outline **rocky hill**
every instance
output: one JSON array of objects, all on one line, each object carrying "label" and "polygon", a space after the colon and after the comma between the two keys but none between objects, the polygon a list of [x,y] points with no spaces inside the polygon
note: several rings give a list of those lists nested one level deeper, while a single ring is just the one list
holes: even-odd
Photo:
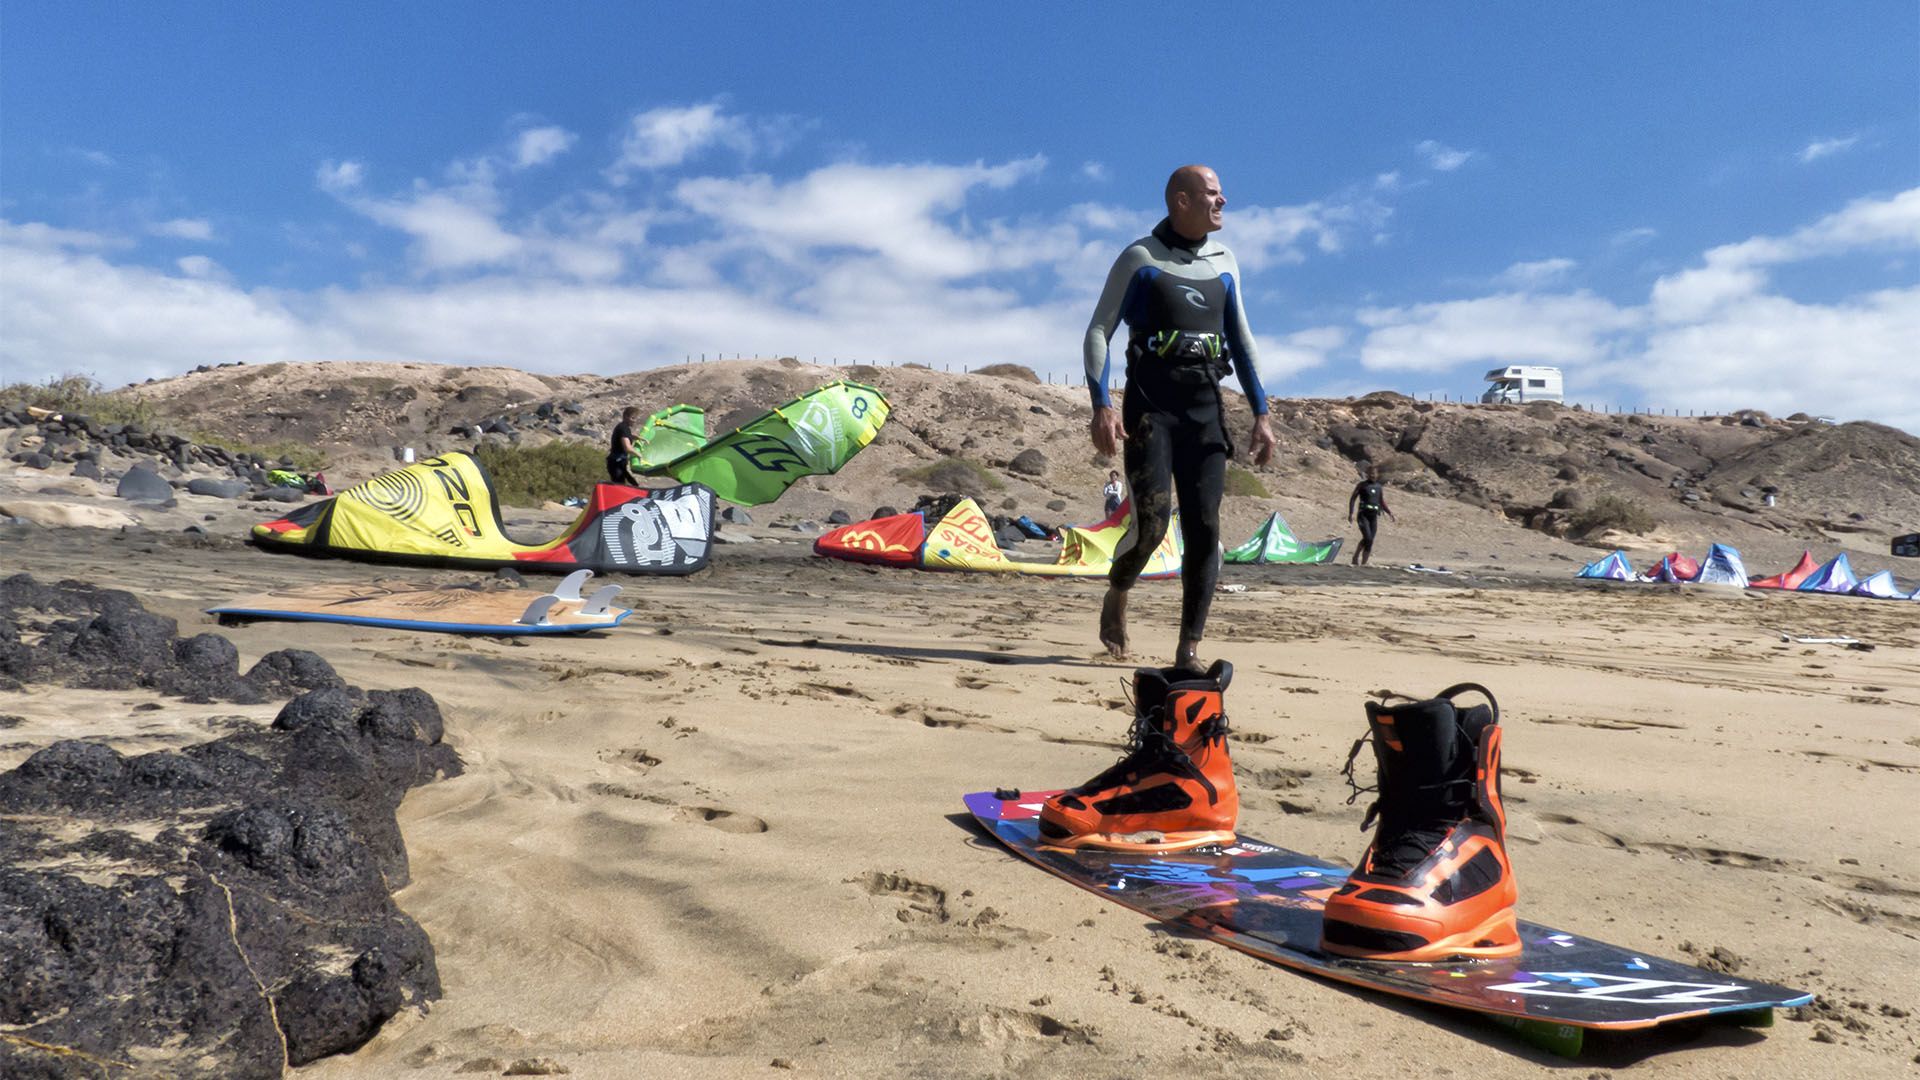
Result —
[{"label": "rocky hill", "polygon": [[[1687,547],[1718,539],[1773,557],[1842,546],[1885,559],[1890,537],[1920,528],[1920,439],[1883,425],[1775,418],[1755,411],[1708,417],[1595,414],[1556,405],[1503,406],[1421,402],[1384,390],[1358,399],[1275,399],[1271,410],[1280,448],[1272,463],[1239,478],[1238,490],[1258,493],[1227,500],[1227,532],[1238,535],[1278,508],[1303,536],[1342,532],[1347,495],[1363,463],[1379,464],[1401,514],[1485,542],[1534,547],[1548,540],[1575,559],[1598,547]],[[999,367],[961,375],[918,367],[821,367],[788,358],[683,365],[610,376],[547,376],[507,368],[355,363],[218,367],[130,388],[173,426],[259,445],[299,442],[326,450],[336,488],[390,468],[401,446],[426,454],[495,440],[533,445],[560,438],[600,443],[626,404],[648,412],[679,403],[700,405],[718,434],[833,378],[866,382],[888,394],[893,414],[878,440],[838,475],[808,479],[760,513],[763,520],[823,519],[835,507],[862,517],[880,505],[911,506],[920,494],[959,489],[994,509],[1054,521],[1086,521],[1098,516],[1100,486],[1113,462],[1095,456],[1085,434],[1091,412],[1082,386],[1043,383],[1023,368]],[[1244,447],[1249,419],[1227,393],[1236,441]]]}]

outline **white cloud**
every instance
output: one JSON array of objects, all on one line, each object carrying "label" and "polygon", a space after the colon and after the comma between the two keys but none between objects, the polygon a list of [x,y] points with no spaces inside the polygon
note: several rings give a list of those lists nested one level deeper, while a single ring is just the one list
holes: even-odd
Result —
[{"label": "white cloud", "polygon": [[[346,159],[319,165],[315,182],[358,219],[289,224],[316,251],[347,251],[377,230],[406,239],[411,279],[372,255],[354,269],[366,278],[308,292],[252,288],[203,255],[150,267],[117,262],[152,253],[127,238],[44,223],[0,224],[0,364],[16,379],[85,370],[111,382],[174,374],[206,362],[353,359],[505,364],[546,372],[621,372],[717,351],[959,366],[1006,360],[1077,380],[1079,343],[1092,300],[1117,252],[1161,216],[1152,191],[1136,205],[1088,202],[1041,213],[987,211],[987,205],[1032,206],[1049,168],[1042,157],[974,164],[841,162],[805,172],[744,171],[704,176],[662,164],[658,183],[619,187],[647,161],[688,162],[715,145],[755,154],[774,144],[767,121],[727,116],[716,104],[704,119],[694,110],[660,110],[612,169],[534,206],[527,201],[551,179],[522,171],[569,150],[576,138],[556,128],[535,128],[427,179],[377,185],[367,164]],[[1920,189],[1861,201],[1794,231],[1717,246],[1631,299],[1569,290],[1573,261],[1556,258],[1514,264],[1498,275],[1487,296],[1367,307],[1350,315],[1317,305],[1298,328],[1254,303],[1265,380],[1283,391],[1307,372],[1334,377],[1343,363],[1357,380],[1420,370],[1443,383],[1505,361],[1564,365],[1577,395],[1596,386],[1642,387],[1662,404],[1745,405],[1876,418],[1920,431],[1920,386],[1907,359],[1920,322],[1920,290],[1894,287],[1818,304],[1786,295],[1771,282],[1774,270],[1820,258],[1880,253],[1907,262],[1920,246]],[[1230,206],[1224,235],[1257,286],[1277,287],[1263,268],[1335,256],[1381,236],[1393,217],[1392,195],[1425,181],[1369,176],[1351,188],[1293,206]],[[1653,232],[1633,229],[1615,243],[1639,243]]]},{"label": "white cloud", "polygon": [[1774,292],[1768,268],[1839,256],[1920,251],[1920,187],[1883,198],[1866,198],[1783,236],[1760,236],[1708,250],[1699,266],[1657,279],[1644,304],[1622,307],[1590,294],[1506,293],[1471,299],[1361,310],[1356,319],[1369,330],[1360,347],[1361,364],[1370,369],[1441,371],[1469,364],[1541,363],[1567,367],[1571,400],[1605,400],[1609,386],[1634,388],[1662,406],[1708,410],[1747,407],[1871,418],[1920,433],[1920,378],[1915,378],[1915,342],[1920,340],[1920,286],[1877,289],[1829,303],[1805,302]]},{"label": "white cloud", "polygon": [[9,283],[0,293],[0,366],[34,379],[72,372],[92,374],[110,385],[178,374],[213,357],[253,361],[326,358],[321,337],[279,305],[270,293],[247,294],[219,281],[172,277],[145,268],[114,265],[96,255],[24,247],[0,242],[0,279]]},{"label": "white cloud", "polygon": [[1797,157],[1802,164],[1808,164],[1821,158],[1851,150],[1859,141],[1859,135],[1842,138],[1814,139],[1798,152]]},{"label": "white cloud", "polygon": [[1343,326],[1323,326],[1310,328],[1268,338],[1255,333],[1260,357],[1259,373],[1262,384],[1282,390],[1283,380],[1302,371],[1323,365],[1333,351],[1345,345],[1351,332]]},{"label": "white cloud", "polygon": [[1305,261],[1309,251],[1330,255],[1342,251],[1351,237],[1359,234],[1378,241],[1393,211],[1370,194],[1348,191],[1334,198],[1298,206],[1236,208],[1230,205],[1226,214],[1226,231],[1222,233],[1245,269],[1257,270],[1273,265],[1297,264]]},{"label": "white cloud", "polygon": [[126,240],[90,231],[63,229],[35,222],[17,224],[0,219],[0,244],[15,245],[25,249],[44,251],[63,249],[95,249],[130,246]]},{"label": "white cloud", "polygon": [[1456,170],[1476,156],[1476,151],[1456,149],[1429,138],[1416,145],[1415,149],[1426,161],[1429,167],[1437,171],[1448,172]]},{"label": "white cloud", "polygon": [[211,258],[203,255],[189,255],[176,260],[176,266],[188,277],[197,279],[226,281],[232,279],[227,271]]},{"label": "white cloud", "polygon": [[1776,295],[1754,294],[1726,304],[1701,321],[1663,327],[1650,335],[1637,363],[1616,365],[1605,373],[1679,406],[1707,409],[1760,408],[1783,415],[1798,411],[1850,417],[1875,416],[1911,432],[1920,432],[1920,389],[1915,380],[1915,343],[1920,341],[1920,287],[1877,291],[1834,304],[1806,304]]},{"label": "white cloud", "polygon": [[1704,266],[1660,278],[1653,287],[1652,306],[1656,318],[1667,323],[1696,321],[1713,315],[1727,304],[1758,293],[1768,285],[1767,266],[1847,253],[1920,249],[1920,187],[1883,199],[1865,198],[1784,237],[1759,237],[1711,249],[1703,255]]},{"label": "white cloud", "polygon": [[1481,298],[1360,310],[1356,319],[1370,329],[1360,349],[1360,363],[1370,370],[1436,371],[1465,363],[1531,363],[1567,366],[1604,359],[1612,347],[1612,337],[1640,322],[1640,314],[1583,291],[1568,295],[1498,294]]},{"label": "white cloud", "polygon": [[1544,260],[1517,263],[1509,267],[1496,278],[1496,283],[1503,287],[1525,291],[1534,291],[1563,282],[1577,265],[1573,260],[1565,258],[1553,258]]},{"label": "white cloud", "polygon": [[656,108],[632,117],[622,144],[619,159],[608,175],[612,183],[623,184],[636,172],[652,171],[679,165],[700,151],[715,145],[728,145],[745,152],[751,149],[751,137],[745,123],[737,117],[725,115],[718,101],[693,106]]},{"label": "white cloud", "polygon": [[337,197],[343,197],[364,182],[364,164],[352,161],[335,162],[329,161],[322,164],[316,172],[316,181],[322,190]]},{"label": "white cloud", "polygon": [[939,279],[963,278],[992,268],[1030,265],[1055,247],[1044,240],[1032,244],[1032,232],[984,234],[947,218],[963,206],[968,192],[977,187],[1003,189],[1042,170],[1044,159],[1030,158],[1000,165],[942,166],[875,166],[848,164],[826,166],[788,184],[764,175],[729,178],[705,177],[683,181],[673,191],[676,199],[693,212],[718,224],[735,249],[746,249],[794,266],[821,252],[856,251],[878,254],[901,274]]},{"label": "white cloud", "polygon": [[1079,170],[1083,178],[1097,182],[1105,182],[1108,178],[1108,169],[1104,163],[1096,161],[1086,161]]},{"label": "white cloud", "polygon": [[148,226],[148,230],[152,235],[177,239],[206,241],[213,239],[213,230],[210,222],[203,219],[174,219],[166,222],[157,222]]},{"label": "white cloud", "polygon": [[1616,249],[1640,246],[1650,242],[1659,236],[1658,230],[1650,227],[1643,226],[1624,230],[1613,235],[1609,241],[1610,245]]},{"label": "white cloud", "polygon": [[549,126],[523,130],[516,140],[514,164],[518,168],[526,168],[545,164],[567,151],[577,139],[577,135],[555,126]]}]

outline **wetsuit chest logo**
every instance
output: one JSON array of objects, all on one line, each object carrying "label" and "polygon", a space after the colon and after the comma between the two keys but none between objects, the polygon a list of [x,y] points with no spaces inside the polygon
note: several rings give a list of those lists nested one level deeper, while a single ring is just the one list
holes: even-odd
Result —
[{"label": "wetsuit chest logo", "polygon": [[1205,297],[1200,290],[1190,286],[1178,285],[1174,286],[1184,297],[1189,304],[1198,309],[1205,310],[1209,307]]}]

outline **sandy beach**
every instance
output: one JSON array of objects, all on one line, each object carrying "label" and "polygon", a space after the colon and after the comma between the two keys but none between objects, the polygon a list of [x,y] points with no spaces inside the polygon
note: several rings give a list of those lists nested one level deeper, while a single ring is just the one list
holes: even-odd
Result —
[{"label": "sandy beach", "polygon": [[[1511,839],[1524,919],[1814,992],[1817,1005],[1763,1032],[1716,1026],[1608,1039],[1571,1064],[1529,1048],[1477,1018],[1320,982],[1173,932],[1022,864],[967,823],[959,796],[974,789],[1069,787],[1111,763],[1127,724],[1124,665],[1096,652],[1097,582],[922,574],[827,561],[789,530],[743,530],[694,578],[623,580],[635,614],[617,632],[542,640],[457,637],[283,621],[218,628],[203,607],[282,584],[394,577],[456,581],[478,576],[269,555],[237,540],[260,509],[185,496],[146,529],[0,526],[0,570],[123,588],[189,633],[217,629],[251,660],[277,648],[311,648],[358,686],[424,688],[437,698],[467,773],[416,789],[399,810],[413,877],[396,899],[431,935],[446,993],[427,1009],[402,1012],[362,1051],[299,1070],[314,1077],[498,1075],[510,1069],[596,1077],[1059,1077],[1489,1075],[1828,1077],[1911,1075],[1920,1045],[1920,849],[1920,621],[1912,605],[1862,599],[1572,581],[1564,554],[1527,554],[1445,575],[1407,573],[1405,563],[1446,564],[1452,543],[1397,532],[1391,567],[1227,568],[1206,647],[1237,670],[1228,697],[1245,835],[1346,862],[1366,843],[1340,771],[1375,690],[1424,695],[1465,679],[1490,686],[1503,706]],[[274,710],[170,701],[135,714],[136,694],[33,687],[3,704],[14,715],[0,768],[57,738],[98,738],[129,751],[198,740]],[[1169,646],[1179,587],[1150,582],[1135,599],[1135,635],[1147,661]],[[1783,636],[1860,638],[1871,650],[1784,641]],[[206,538],[176,531],[210,517]]]}]

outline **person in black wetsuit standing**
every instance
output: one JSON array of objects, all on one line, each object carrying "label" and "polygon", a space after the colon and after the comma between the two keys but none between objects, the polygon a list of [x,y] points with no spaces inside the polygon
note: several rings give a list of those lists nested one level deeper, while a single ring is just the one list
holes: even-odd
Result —
[{"label": "person in black wetsuit standing", "polygon": [[606,463],[610,483],[638,487],[638,482],[631,472],[631,456],[634,452],[634,423],[639,417],[638,407],[629,406],[623,410],[620,420],[612,431]]},{"label": "person in black wetsuit standing", "polygon": [[[1128,592],[1166,532],[1177,495],[1184,547],[1182,615],[1173,666],[1202,671],[1197,654],[1220,566],[1219,511],[1232,444],[1226,430],[1219,381],[1233,371],[1255,416],[1250,449],[1254,464],[1265,465],[1274,449],[1265,394],[1258,377],[1256,345],[1246,319],[1239,270],[1232,252],[1208,235],[1221,228],[1224,199],[1216,173],[1206,166],[1188,165],[1173,172],[1165,191],[1168,216],[1147,235],[1127,247],[1112,266],[1084,339],[1083,355],[1094,411],[1090,432],[1095,449],[1106,457],[1121,456],[1132,501],[1132,520],[1116,552],[1100,619],[1100,639],[1115,658],[1127,655],[1126,609]],[[1126,388],[1121,409],[1114,407],[1110,394],[1110,341],[1120,322],[1127,323]]]},{"label": "person in black wetsuit standing", "polygon": [[1384,497],[1384,486],[1379,482],[1379,467],[1370,465],[1367,469],[1365,479],[1357,483],[1349,499],[1348,518],[1351,523],[1356,521],[1356,506],[1358,510],[1357,522],[1360,532],[1360,540],[1351,559],[1352,565],[1364,565],[1368,563],[1378,527],[1378,515],[1384,511],[1390,519],[1394,516]]}]

